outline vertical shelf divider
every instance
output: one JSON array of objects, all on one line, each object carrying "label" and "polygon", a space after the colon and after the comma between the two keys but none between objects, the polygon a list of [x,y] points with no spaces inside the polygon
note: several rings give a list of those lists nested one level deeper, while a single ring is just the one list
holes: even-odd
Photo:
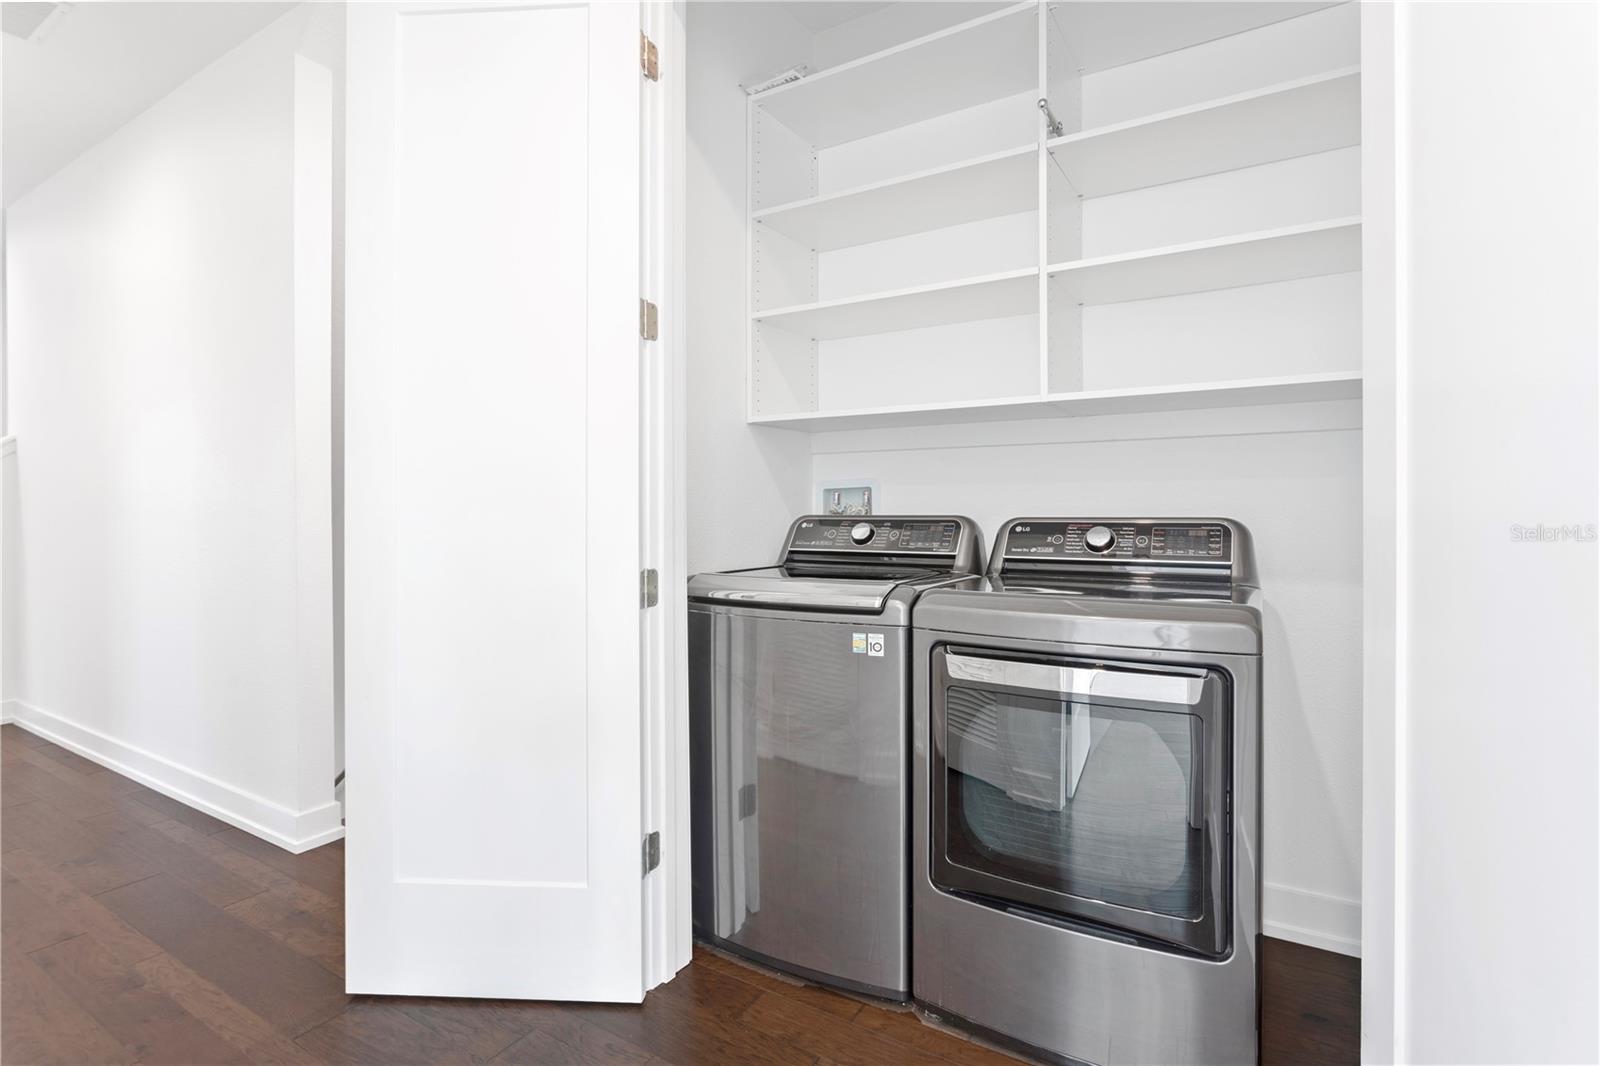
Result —
[{"label": "vertical shelf divider", "polygon": [[[1049,205],[1047,168],[1051,163],[1045,145],[1049,138],[1048,120],[1042,110],[1036,117],[1038,132],[1038,228],[1037,239],[1040,274],[1038,280],[1038,320],[1039,350],[1038,357],[1039,395],[1044,396],[1050,393],[1050,321],[1048,302],[1049,279],[1045,266],[1048,262]],[[1037,4],[1038,26],[1038,94],[1042,103],[1049,97],[1049,13],[1047,4],[1042,0]]]}]

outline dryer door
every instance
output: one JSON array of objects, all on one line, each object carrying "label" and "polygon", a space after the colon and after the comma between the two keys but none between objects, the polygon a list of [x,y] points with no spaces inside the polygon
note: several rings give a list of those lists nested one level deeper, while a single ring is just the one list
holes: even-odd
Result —
[{"label": "dryer door", "polygon": [[1230,951],[1231,826],[1229,816],[1232,687],[1222,671],[1057,658],[1034,659],[942,646],[933,650],[931,717],[931,880],[941,889],[1170,945],[1217,958]]}]

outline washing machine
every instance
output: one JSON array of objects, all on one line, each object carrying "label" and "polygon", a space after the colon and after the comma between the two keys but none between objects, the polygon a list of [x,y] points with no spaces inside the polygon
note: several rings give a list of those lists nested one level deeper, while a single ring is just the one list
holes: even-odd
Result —
[{"label": "washing machine", "polygon": [[1021,518],[1008,522],[996,540],[983,588],[932,590],[915,604],[913,774],[913,996],[925,1012],[1053,1061],[1114,1066],[1257,1062],[1261,875],[1261,609],[1250,539],[1242,524],[1220,518]]},{"label": "washing machine", "polygon": [[916,599],[932,589],[982,581],[981,531],[961,516],[806,516],[792,523],[775,566],[696,576],[689,581],[689,618],[693,919],[696,935],[727,950],[820,983],[899,1001],[909,996],[909,844],[910,614]]}]

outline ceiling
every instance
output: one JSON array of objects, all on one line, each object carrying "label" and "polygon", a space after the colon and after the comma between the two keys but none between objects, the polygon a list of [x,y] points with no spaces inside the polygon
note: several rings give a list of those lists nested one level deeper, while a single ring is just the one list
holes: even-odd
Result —
[{"label": "ceiling", "polygon": [[[127,3],[3,4],[3,104],[4,158],[0,177],[7,206],[173,90],[185,80],[296,5],[288,3]],[[29,40],[15,34],[31,33]]]}]

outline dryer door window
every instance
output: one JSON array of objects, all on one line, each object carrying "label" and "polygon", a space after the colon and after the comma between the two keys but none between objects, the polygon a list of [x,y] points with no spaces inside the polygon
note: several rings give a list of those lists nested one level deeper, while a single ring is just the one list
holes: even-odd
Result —
[{"label": "dryer door window", "polygon": [[932,879],[939,888],[1161,942],[1215,958],[1227,954],[1231,832],[1229,821],[1230,688],[1226,675],[1214,670],[1157,669],[1074,659],[1023,659],[942,647],[934,651],[932,687]]}]

